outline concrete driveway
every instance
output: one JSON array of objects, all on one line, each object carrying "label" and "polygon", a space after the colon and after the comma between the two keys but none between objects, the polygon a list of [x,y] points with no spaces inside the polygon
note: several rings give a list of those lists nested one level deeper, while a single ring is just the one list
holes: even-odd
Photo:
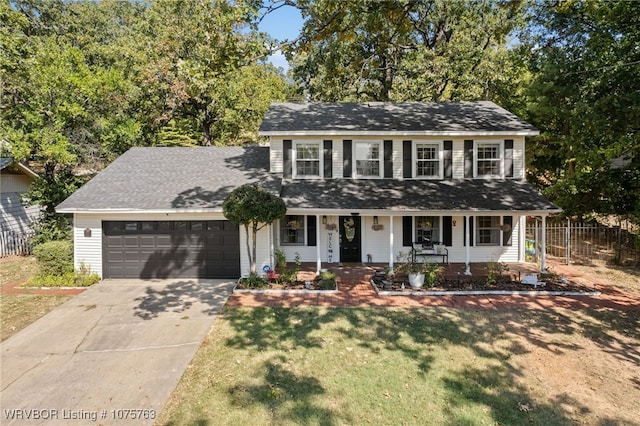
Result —
[{"label": "concrete driveway", "polygon": [[95,285],[0,344],[1,378],[0,404],[2,408],[0,424],[152,424],[209,330],[232,290],[234,282],[218,280],[107,280]]}]

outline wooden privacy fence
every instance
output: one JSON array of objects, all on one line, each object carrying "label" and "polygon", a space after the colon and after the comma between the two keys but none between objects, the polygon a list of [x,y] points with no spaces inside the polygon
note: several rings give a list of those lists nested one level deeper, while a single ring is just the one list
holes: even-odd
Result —
[{"label": "wooden privacy fence", "polygon": [[[640,260],[640,240],[637,234],[621,227],[608,226],[600,224],[581,223],[565,220],[561,222],[546,222],[546,251],[547,255],[558,257],[566,259],[567,263],[574,262],[588,262],[592,260],[615,261],[619,263],[628,263],[637,264]],[[528,219],[526,229],[526,250],[528,260],[539,261],[542,238],[542,231],[541,220]]]},{"label": "wooden privacy fence", "polygon": [[31,238],[34,236],[34,232],[20,233],[2,230],[0,233],[0,258],[12,255],[20,255],[22,256],[31,254],[32,252]]}]

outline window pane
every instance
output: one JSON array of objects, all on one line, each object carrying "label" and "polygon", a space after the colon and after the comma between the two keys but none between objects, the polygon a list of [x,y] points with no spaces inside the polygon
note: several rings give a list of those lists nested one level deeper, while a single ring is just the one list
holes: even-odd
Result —
[{"label": "window pane", "polygon": [[440,232],[439,227],[440,221],[440,217],[434,216],[419,216],[415,218],[416,242],[421,243],[435,243],[439,242]]},{"label": "window pane", "polygon": [[126,222],[124,227],[125,229],[125,231],[133,232],[138,230],[138,223],[136,222]]},{"label": "window pane", "polygon": [[355,148],[355,153],[356,175],[361,176],[380,176],[380,143],[356,143]]},{"label": "window pane", "polygon": [[478,144],[477,151],[478,156],[477,167],[477,176],[500,176],[500,171],[501,160],[500,155],[500,144]]},{"label": "window pane", "polygon": [[158,222],[158,230],[161,231],[168,231],[173,230],[173,222],[171,221],[162,221]]},{"label": "window pane", "polygon": [[280,221],[280,228],[281,238],[280,243],[283,245],[303,245],[305,233],[304,224],[304,216],[300,215],[289,215]]},{"label": "window pane", "polygon": [[302,176],[320,176],[320,149],[319,144],[296,144],[296,174]]},{"label": "window pane", "polygon": [[303,159],[312,159],[316,160],[319,159],[319,144],[298,144],[296,150],[297,148],[297,158],[302,160]]},{"label": "window pane", "polygon": [[141,230],[147,232],[155,231],[154,230],[154,222],[141,222]]},{"label": "window pane", "polygon": [[416,144],[416,176],[421,177],[438,177],[440,174],[440,167],[438,155],[438,144]]},{"label": "window pane", "polygon": [[478,245],[500,245],[500,217],[494,216],[481,216],[477,218],[478,231],[477,232]]},{"label": "window pane", "polygon": [[362,176],[379,176],[379,162],[370,160],[356,160],[356,171],[357,175]]}]

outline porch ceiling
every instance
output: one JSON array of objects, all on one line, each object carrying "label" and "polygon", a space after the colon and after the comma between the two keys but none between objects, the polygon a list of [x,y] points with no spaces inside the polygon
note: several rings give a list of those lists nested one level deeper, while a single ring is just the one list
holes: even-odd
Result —
[{"label": "porch ceiling", "polygon": [[384,210],[395,211],[410,210],[453,211],[534,211],[555,212],[560,210],[542,195],[528,182],[519,180],[488,180],[484,179],[466,180],[440,180],[436,181],[424,180],[365,179],[327,179],[323,180],[283,180],[281,196],[289,209],[303,208],[308,209]]}]

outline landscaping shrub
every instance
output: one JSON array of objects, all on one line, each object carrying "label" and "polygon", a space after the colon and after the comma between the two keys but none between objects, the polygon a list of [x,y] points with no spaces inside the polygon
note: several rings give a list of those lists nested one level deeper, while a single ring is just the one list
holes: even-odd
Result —
[{"label": "landscaping shrub", "polygon": [[41,244],[34,247],[33,253],[37,261],[42,275],[43,274],[57,276],[61,276],[69,273],[73,273],[73,246],[71,242],[67,241],[50,241]]},{"label": "landscaping shrub", "polygon": [[319,289],[324,290],[334,290],[336,287],[336,280],[337,276],[334,272],[328,271],[324,271],[320,273],[320,278],[318,284]]}]

